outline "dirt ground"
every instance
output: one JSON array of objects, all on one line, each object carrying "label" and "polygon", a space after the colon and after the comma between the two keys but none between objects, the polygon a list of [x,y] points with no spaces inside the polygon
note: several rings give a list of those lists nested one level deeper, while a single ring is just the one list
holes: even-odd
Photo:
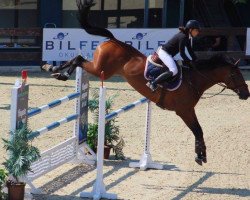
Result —
[{"label": "dirt ground", "polygon": [[[184,199],[189,200],[221,200],[250,199],[250,107],[249,100],[245,101],[240,100],[232,91],[226,90],[225,92],[213,98],[200,101],[196,108],[197,115],[204,132],[208,156],[208,163],[202,166],[197,165],[194,160],[194,138],[191,132],[174,112],[164,111],[153,105],[152,118],[151,152],[153,159],[165,165],[163,170],[154,170],[142,171],[128,167],[130,161],[138,161],[143,151],[145,124],[146,105],[141,106],[127,113],[122,114],[117,120],[120,128],[120,133],[124,138],[126,145],[124,149],[126,161],[115,161],[113,154],[110,160],[105,160],[104,175],[104,182],[108,191],[117,194],[119,199],[133,200],[170,200]],[[35,185],[42,188],[46,193],[34,197],[34,199],[68,200],[81,199],[78,194],[83,191],[91,191],[96,175],[94,166],[66,164],[36,180]],[[30,93],[29,107],[34,108],[64,96],[74,91],[74,79],[64,82],[52,79],[46,74],[33,73],[29,75]],[[13,73],[0,75],[0,137],[7,138],[10,120],[10,90],[20,73]],[[138,93],[119,77],[114,77],[106,82],[108,96],[119,95],[115,100],[114,110],[119,108],[142,97]],[[74,102],[70,102],[61,106],[30,119],[30,126],[32,130],[39,128],[74,112]],[[42,150],[47,149],[71,136],[73,123],[69,123],[36,139],[34,144]],[[99,81],[91,76],[90,87],[91,92],[99,87]],[[220,91],[220,86],[214,86],[204,94],[208,96]],[[6,154],[0,141],[0,164],[4,161]],[[250,86],[250,72],[245,71],[244,76]]]}]

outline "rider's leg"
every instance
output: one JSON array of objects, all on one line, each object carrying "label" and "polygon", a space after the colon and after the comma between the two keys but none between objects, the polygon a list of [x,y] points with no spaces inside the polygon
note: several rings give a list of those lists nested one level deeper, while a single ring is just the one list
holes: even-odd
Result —
[{"label": "rider's leg", "polygon": [[173,76],[177,74],[178,72],[178,70],[174,60],[171,55],[170,55],[160,47],[157,52],[159,57],[162,61],[169,69],[169,72],[170,70],[173,74]]},{"label": "rider's leg", "polygon": [[170,71],[167,71],[158,76],[155,80],[151,82],[150,87],[152,91],[155,91],[157,88],[157,84],[158,84],[164,81],[168,81],[170,78],[178,73],[178,70],[176,65],[171,55],[170,55],[160,47],[157,51],[157,53],[159,57],[165,65],[166,65],[169,70]]},{"label": "rider's leg", "polygon": [[170,77],[171,78],[173,76],[173,72],[169,71],[167,71],[158,76],[155,80],[151,82],[150,87],[151,90],[154,91],[157,89],[157,85],[161,83],[161,82],[168,81]]},{"label": "rider's leg", "polygon": [[155,85],[162,83],[160,82],[166,81],[173,76],[173,73],[171,71],[167,71],[163,73],[156,78],[153,82],[153,84],[157,84]]}]

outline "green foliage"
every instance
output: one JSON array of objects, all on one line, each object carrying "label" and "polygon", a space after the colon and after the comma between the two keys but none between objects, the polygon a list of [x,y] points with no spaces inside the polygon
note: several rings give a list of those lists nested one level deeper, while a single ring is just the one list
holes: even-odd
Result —
[{"label": "green foliage", "polygon": [[[105,123],[105,145],[111,147],[115,153],[116,158],[119,159],[124,159],[125,157],[122,150],[125,145],[124,141],[119,135],[119,128],[120,127],[115,124],[115,118]],[[88,125],[87,142],[91,149],[92,148],[95,152],[97,148],[98,132],[98,126],[99,106],[99,97],[98,92],[97,90],[93,92],[93,99],[89,100],[89,110],[93,113],[93,117],[94,123],[89,123]],[[117,95],[113,95],[115,96],[109,97],[106,101],[106,107],[105,114],[107,114],[111,112],[115,97],[117,97]]]},{"label": "green foliage", "polygon": [[123,152],[123,148],[125,145],[125,143],[122,137],[117,144],[113,146],[113,151],[115,154],[116,159],[121,159],[121,160],[125,159],[125,157]]},{"label": "green foliage", "polygon": [[5,194],[2,190],[6,182],[8,175],[8,174],[4,169],[0,169],[0,198],[1,200],[6,199],[7,195],[8,194]]},{"label": "green foliage", "polygon": [[[88,104],[90,105],[88,107],[89,109],[94,115],[94,121],[95,123],[98,122],[99,110],[99,97],[98,90],[94,90],[92,95],[93,97],[93,99],[89,100]],[[112,107],[114,102],[114,99],[119,95],[115,95],[110,97],[106,100],[105,104],[106,110],[105,109],[105,114],[107,114],[111,112],[112,111]]]},{"label": "green foliage", "polygon": [[91,124],[93,123],[89,123],[88,126],[87,139],[87,143],[92,150],[96,151],[97,146],[98,134],[97,135],[98,131],[98,124],[95,123]]},{"label": "green foliage", "polygon": [[2,169],[0,169],[0,188],[2,188],[2,187],[5,183],[8,176],[8,172],[7,174],[6,170]]},{"label": "green foliage", "polygon": [[4,147],[8,153],[8,158],[3,164],[10,175],[11,175],[15,178],[16,182],[19,182],[19,177],[26,176],[29,171],[31,171],[31,165],[34,161],[38,160],[40,156],[40,152],[37,148],[32,146],[29,141],[28,136],[33,132],[25,125],[23,125],[21,129],[16,130],[15,133],[11,132],[11,136],[12,136],[10,140],[2,139],[4,143]]}]

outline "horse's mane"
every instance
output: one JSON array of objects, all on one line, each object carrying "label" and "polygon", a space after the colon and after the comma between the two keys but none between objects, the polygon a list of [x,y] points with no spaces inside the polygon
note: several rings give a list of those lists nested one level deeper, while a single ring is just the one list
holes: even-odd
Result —
[{"label": "horse's mane", "polygon": [[224,66],[229,65],[234,65],[234,59],[229,57],[229,56],[221,54],[216,54],[207,59],[199,59],[195,62],[197,70],[198,69],[213,69]]}]

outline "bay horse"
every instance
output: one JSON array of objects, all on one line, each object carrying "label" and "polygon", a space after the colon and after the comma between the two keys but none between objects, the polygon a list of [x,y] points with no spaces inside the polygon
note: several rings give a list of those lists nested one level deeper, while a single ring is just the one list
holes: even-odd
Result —
[{"label": "bay horse", "polygon": [[[195,138],[195,153],[197,154],[195,161],[200,165],[207,162],[206,146],[203,136],[203,132],[196,115],[194,108],[205,91],[214,85],[224,83],[223,87],[233,90],[238,95],[240,99],[248,100],[249,94],[248,87],[237,65],[227,60],[217,56],[206,61],[201,61],[196,63],[197,68],[195,69],[183,70],[183,81],[180,87],[176,90],[171,92],[161,88],[159,88],[153,93],[146,85],[147,81],[144,76],[146,57],[136,49],[129,45],[117,40],[109,30],[103,28],[95,27],[89,24],[88,19],[90,8],[94,5],[93,0],[77,0],[79,15],[78,19],[83,29],[90,34],[97,35],[109,38],[109,40],[104,42],[99,45],[94,53],[93,61],[89,61],[79,56],[75,58],[63,65],[54,67],[47,65],[45,65],[41,68],[47,71],[53,72],[52,76],[60,80],[67,80],[77,66],[81,66],[85,70],[91,74],[100,77],[102,70],[105,75],[104,79],[106,80],[116,74],[124,77],[133,88],[141,94],[164,109],[175,111],[177,115],[181,118],[194,134]],[[66,68],[70,68],[65,73],[57,73]]]}]

